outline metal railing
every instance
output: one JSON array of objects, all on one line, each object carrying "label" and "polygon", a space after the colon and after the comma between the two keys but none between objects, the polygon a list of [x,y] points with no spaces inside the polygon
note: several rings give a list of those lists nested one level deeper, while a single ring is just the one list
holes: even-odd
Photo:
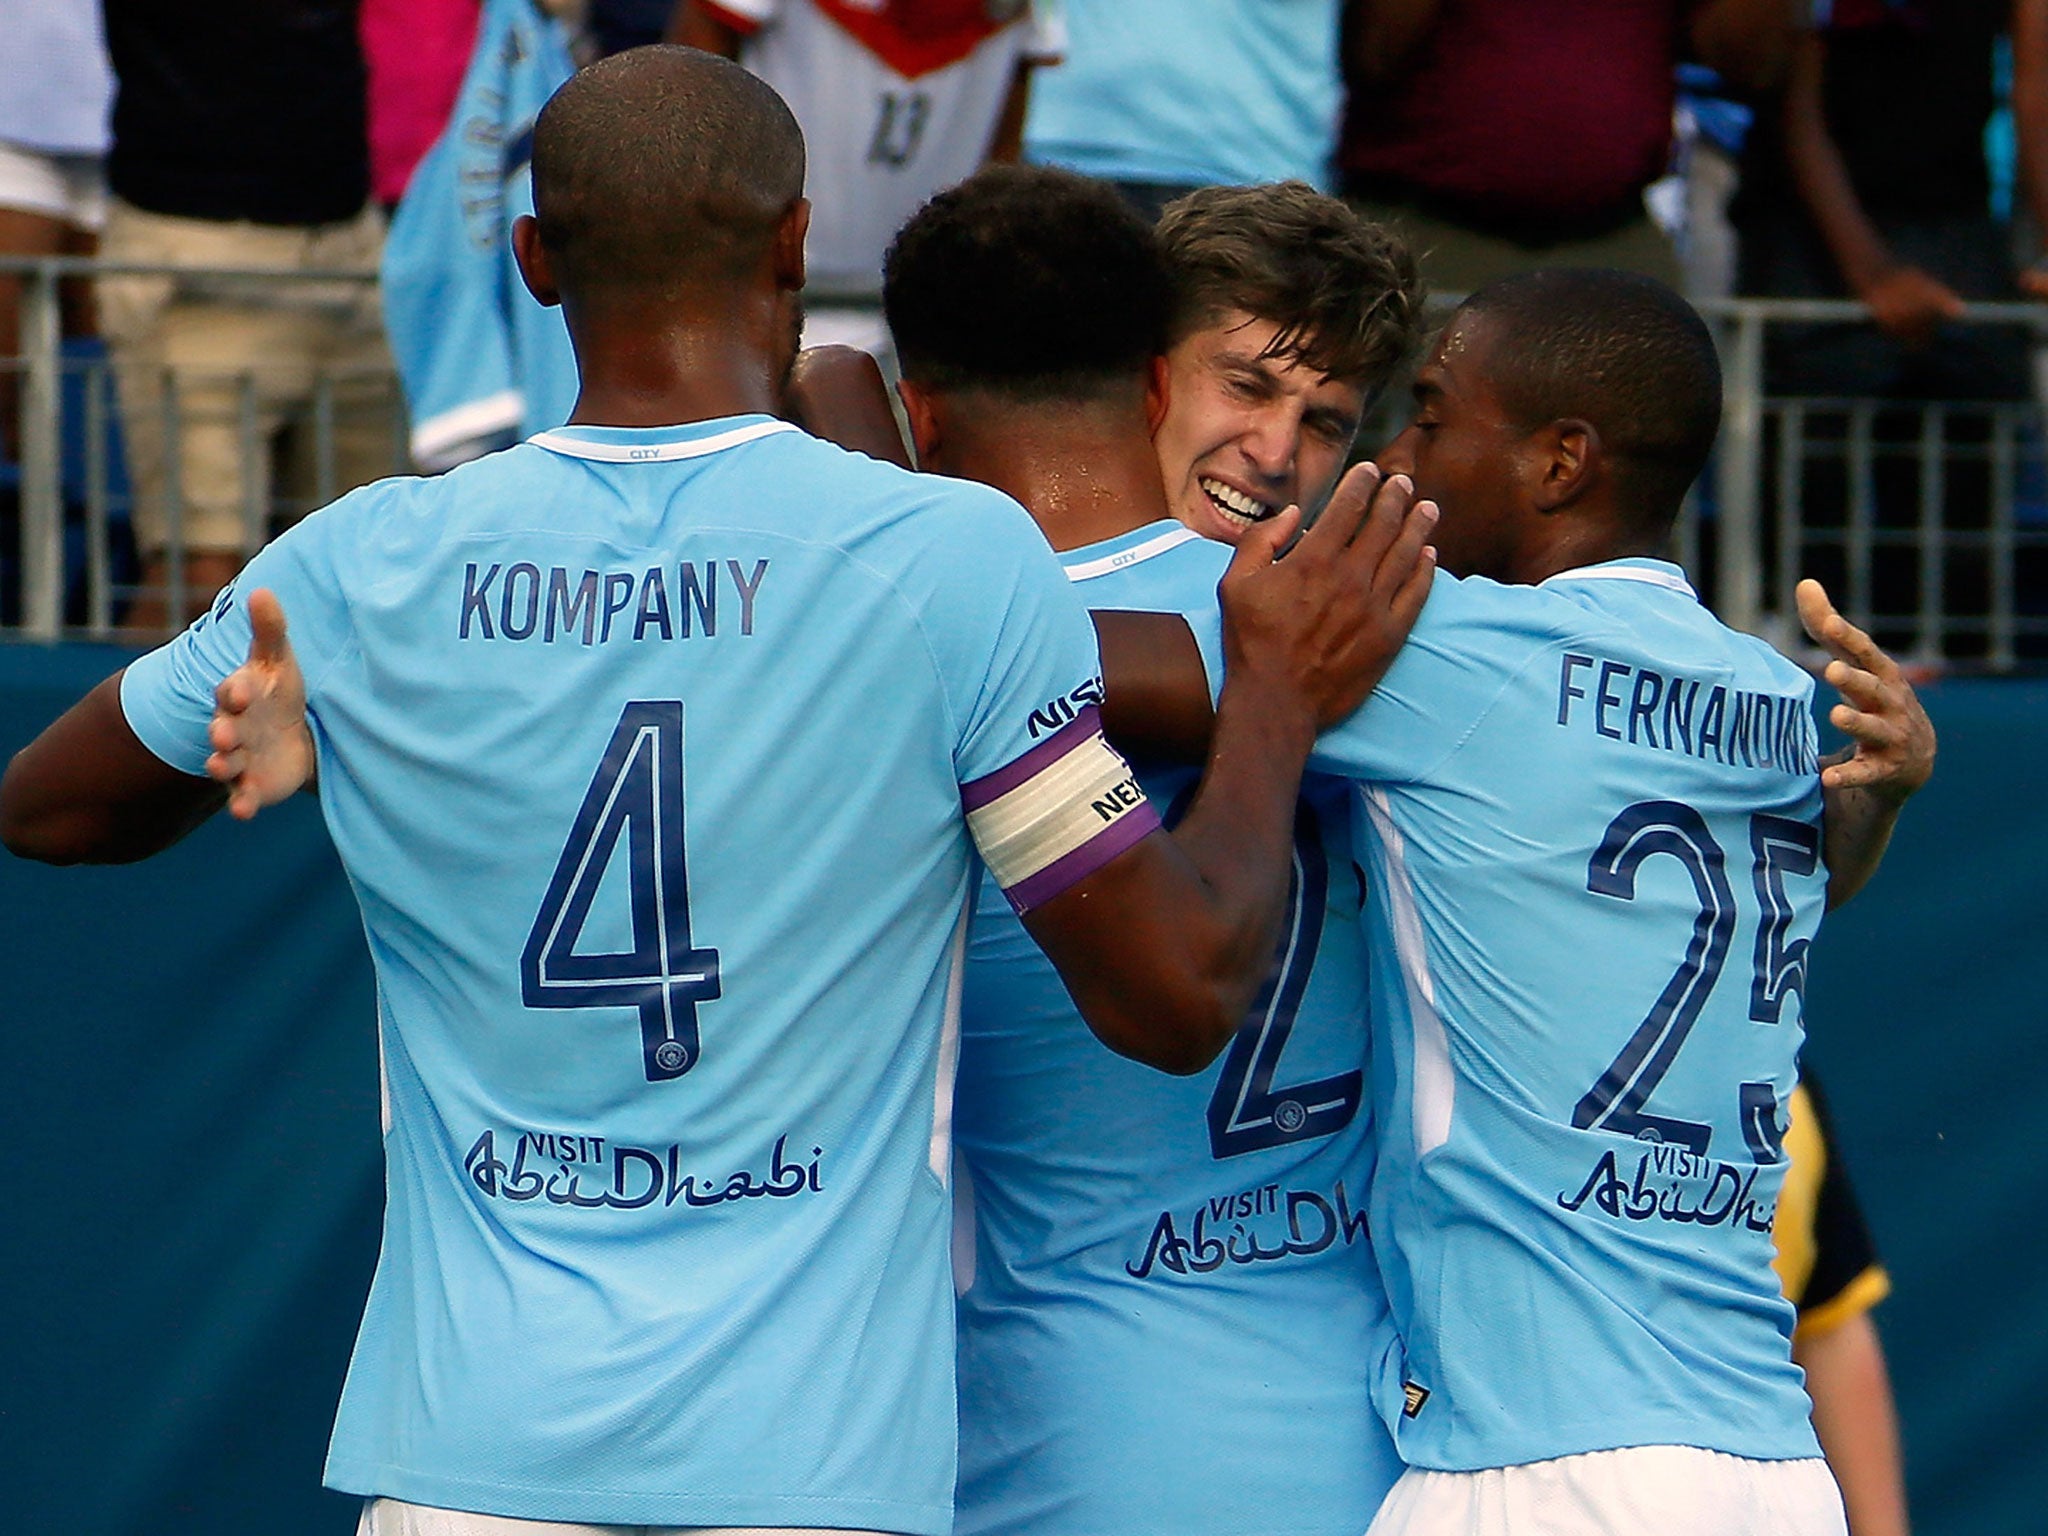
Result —
[{"label": "metal railing", "polygon": [[[19,616],[0,633],[45,641],[72,635],[105,640],[119,633],[120,610],[140,594],[115,566],[131,498],[125,493],[112,362],[104,353],[82,359],[66,356],[62,333],[63,287],[70,282],[111,277],[163,279],[209,301],[251,298],[268,308],[308,302],[332,309],[355,302],[377,289],[375,271],[187,267],[78,258],[0,256],[0,276],[20,280],[20,347],[16,357],[0,357],[0,375],[18,381],[16,525],[13,550],[0,548],[0,573],[13,566],[0,601]],[[330,366],[311,370],[293,420],[306,437],[304,495],[292,498],[267,473],[271,455],[259,429],[259,397],[266,372],[259,366],[223,375],[167,366],[156,382],[152,427],[164,442],[162,513],[169,529],[164,600],[172,612],[184,609],[186,596],[186,503],[179,452],[191,416],[187,405],[200,389],[225,389],[233,395],[242,497],[241,530],[250,549],[265,541],[279,525],[351,488],[336,471],[337,421],[349,402],[369,404],[391,422],[389,457],[380,457],[380,474],[410,470],[402,392],[391,368]],[[66,457],[75,460],[75,473],[66,480]]]},{"label": "metal railing", "polygon": [[[1721,300],[1699,306],[1722,331],[1724,418],[1708,485],[1693,496],[1679,534],[1688,570],[1712,567],[1711,602],[1724,621],[1793,648],[1799,640],[1791,593],[1801,575],[1819,575],[1847,614],[1888,646],[1921,662],[2001,671],[2048,662],[2048,466],[2041,401],[1912,401],[1872,398],[1776,397],[1766,393],[1766,336],[1775,325],[1868,325],[1863,306],[1847,300]],[[2030,333],[2037,360],[2048,339],[2048,311],[2035,304],[1972,304],[1963,324],[2014,327]]]},{"label": "metal railing", "polygon": [[[1955,403],[1773,397],[1766,393],[1766,335],[1775,324],[1867,324],[1862,307],[1847,301],[1721,300],[1701,305],[1721,335],[1726,401],[1715,461],[1687,504],[1674,551],[1726,621],[1790,648],[1799,644],[1790,593],[1800,575],[1821,575],[1847,613],[1895,649],[1923,661],[2001,670],[2048,663],[2048,462],[2039,404],[2029,401]],[[123,498],[117,493],[115,411],[106,359],[67,363],[60,340],[59,284],[68,278],[141,275],[203,282],[209,294],[251,287],[277,304],[299,289],[373,286],[374,273],[175,269],[68,258],[0,258],[0,272],[24,278],[21,357],[0,364],[20,377],[19,622],[5,632],[32,639],[113,636],[135,587],[121,581],[113,556]],[[298,504],[258,486],[253,374],[237,377],[246,525],[254,543],[290,516],[338,495],[333,459],[335,390],[367,383],[398,399],[396,378],[381,371],[372,379],[333,373],[317,377],[307,411],[315,468],[310,495]],[[1966,323],[2025,327],[2043,346],[2048,308],[1974,304]],[[184,583],[175,473],[170,476],[168,582],[175,602]],[[167,377],[161,425],[173,443],[179,434],[180,380]],[[394,408],[390,471],[409,471],[402,412]],[[67,429],[84,450],[67,491],[62,464]],[[871,306],[873,295],[835,292],[813,302]],[[72,377],[72,420],[65,417],[66,375]]]}]

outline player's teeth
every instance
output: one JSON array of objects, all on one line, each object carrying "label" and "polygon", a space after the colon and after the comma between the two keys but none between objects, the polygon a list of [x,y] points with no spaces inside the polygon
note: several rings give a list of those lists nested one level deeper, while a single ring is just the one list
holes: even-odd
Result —
[{"label": "player's teeth", "polygon": [[1222,481],[1204,478],[1199,482],[1204,491],[1227,512],[1247,521],[1256,521],[1271,514],[1271,508]]}]

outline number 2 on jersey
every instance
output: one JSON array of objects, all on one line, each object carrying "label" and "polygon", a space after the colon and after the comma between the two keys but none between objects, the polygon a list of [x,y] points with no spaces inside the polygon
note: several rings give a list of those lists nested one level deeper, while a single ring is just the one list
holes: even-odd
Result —
[{"label": "number 2 on jersey", "polygon": [[[1703,1157],[1711,1139],[1710,1125],[1650,1113],[1645,1106],[1684,1045],[1727,961],[1736,922],[1736,900],[1722,847],[1699,812],[1678,801],[1646,801],[1630,806],[1613,819],[1588,866],[1588,891],[1632,902],[1640,865],[1658,854],[1675,857],[1689,875],[1699,907],[1681,964],[1619,1055],[1574,1107],[1573,1126],[1677,1144]],[[1749,1015],[1756,1023],[1778,1023],[1787,996],[1803,993],[1807,940],[1784,942],[1795,915],[1785,884],[1787,874],[1812,875],[1818,867],[1821,840],[1816,826],[1761,813],[1752,819],[1753,886],[1762,910],[1756,943]],[[1759,1163],[1782,1158],[1777,1099],[1769,1083],[1743,1083],[1738,1088],[1738,1117],[1749,1149]]]},{"label": "number 2 on jersey", "polygon": [[[527,1007],[554,1009],[633,1007],[638,1009],[645,1076],[650,1082],[679,1078],[695,1066],[700,1056],[697,1005],[721,996],[718,951],[694,946],[691,933],[685,848],[682,704],[672,701],[627,704],[584,798],[526,942],[521,962],[522,995]],[[576,948],[622,840],[626,849],[632,947],[620,952],[582,953]]]},{"label": "number 2 on jersey", "polygon": [[1354,1119],[1362,1099],[1363,1070],[1275,1088],[1274,1079],[1317,957],[1328,899],[1329,863],[1315,809],[1305,801],[1298,803],[1288,915],[1279,942],[1274,968],[1227,1051],[1207,1112],[1212,1156],[1219,1160],[1269,1148],[1336,1134]]}]

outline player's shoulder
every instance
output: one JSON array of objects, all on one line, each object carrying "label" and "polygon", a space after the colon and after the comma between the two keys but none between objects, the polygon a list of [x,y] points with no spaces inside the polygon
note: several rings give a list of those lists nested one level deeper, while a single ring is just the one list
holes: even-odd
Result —
[{"label": "player's shoulder", "polygon": [[269,545],[258,558],[272,564],[285,563],[326,567],[353,580],[389,554],[390,530],[420,516],[422,503],[432,499],[440,479],[416,476],[392,476],[353,489],[301,519]]},{"label": "player's shoulder", "polygon": [[1217,585],[1233,558],[1232,547],[1203,537],[1169,517],[1151,522],[1111,538],[1059,552],[1059,563],[1090,606],[1178,612],[1215,609],[1217,602]]},{"label": "player's shoulder", "polygon": [[1440,571],[1436,574],[1411,639],[1411,647],[1454,649],[1460,652],[1508,653],[1583,639],[1611,627],[1606,615],[1571,600],[1569,595],[1546,586],[1503,583],[1481,576],[1456,576]]},{"label": "player's shoulder", "polygon": [[834,517],[822,535],[878,566],[921,579],[978,577],[1009,569],[1021,559],[1040,570],[1058,569],[1048,545],[1025,509],[1006,493],[981,483],[902,468],[813,439],[787,444],[785,451],[835,488]]}]

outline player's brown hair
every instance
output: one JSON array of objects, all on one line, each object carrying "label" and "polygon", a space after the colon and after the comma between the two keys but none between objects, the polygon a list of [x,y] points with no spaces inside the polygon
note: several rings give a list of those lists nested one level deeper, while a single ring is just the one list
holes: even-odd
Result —
[{"label": "player's brown hair", "polygon": [[1169,338],[1175,344],[1230,312],[1248,313],[1280,328],[1269,353],[1376,392],[1414,349],[1420,337],[1424,291],[1413,253],[1397,233],[1363,218],[1346,204],[1298,180],[1256,186],[1202,188],[1168,204],[1156,229],[1174,284],[1174,310]]}]

